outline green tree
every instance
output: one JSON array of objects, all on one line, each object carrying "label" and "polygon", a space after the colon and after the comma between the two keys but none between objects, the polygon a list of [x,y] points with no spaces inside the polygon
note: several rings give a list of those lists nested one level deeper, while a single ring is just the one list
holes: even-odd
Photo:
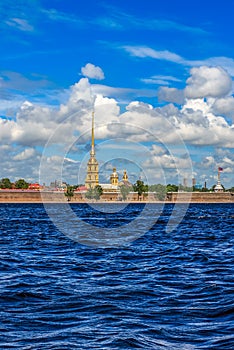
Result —
[{"label": "green tree", "polygon": [[149,186],[149,190],[152,192],[154,192],[154,197],[157,199],[161,201],[165,199],[166,194],[167,190],[166,191],[166,186],[161,184],[156,184],[158,185],[153,185]]},{"label": "green tree", "polygon": [[12,188],[12,184],[10,180],[8,179],[10,178],[2,178],[0,181],[0,188],[5,189],[10,189]]},{"label": "green tree", "polygon": [[142,193],[145,197],[148,193],[148,185],[145,185],[143,181],[141,180],[137,180],[135,184],[133,186],[133,190],[138,193],[138,201],[141,195],[142,197]]},{"label": "green tree", "polygon": [[178,186],[178,190],[185,192],[192,192],[193,191],[193,187],[185,186],[181,184]]},{"label": "green tree", "polygon": [[101,195],[103,194],[103,190],[101,186],[99,185],[97,185],[94,190],[94,197],[96,200],[100,199]]},{"label": "green tree", "polygon": [[148,195],[149,187],[148,185],[144,185],[143,192],[143,196],[145,199]]},{"label": "green tree", "polygon": [[209,189],[205,187],[202,187],[200,191],[203,192],[209,192]]},{"label": "green tree", "polygon": [[87,199],[92,199],[99,200],[102,194],[103,194],[103,190],[101,186],[99,185],[96,186],[96,187],[92,189],[91,187],[88,191],[87,191],[85,195]]},{"label": "green tree", "polygon": [[91,188],[85,193],[85,197],[88,199],[93,199],[93,189]]},{"label": "green tree", "polygon": [[121,187],[120,185],[120,190],[122,197],[124,201],[126,200],[128,195],[131,190],[131,186],[123,185]]},{"label": "green tree", "polygon": [[15,184],[15,188],[20,189],[27,189],[29,187],[29,183],[27,183],[24,179],[20,179],[16,181]]},{"label": "green tree", "polygon": [[177,185],[169,184],[166,186],[166,191],[169,192],[178,192],[178,186]]},{"label": "green tree", "polygon": [[64,194],[67,198],[68,201],[72,200],[71,199],[74,195],[74,190],[73,186],[68,185],[66,191],[65,190]]}]

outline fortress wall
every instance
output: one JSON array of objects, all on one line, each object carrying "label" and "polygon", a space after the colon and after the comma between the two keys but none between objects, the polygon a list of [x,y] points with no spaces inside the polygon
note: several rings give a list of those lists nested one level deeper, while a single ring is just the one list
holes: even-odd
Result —
[{"label": "fortress wall", "polygon": [[40,192],[32,191],[14,191],[0,190],[0,202],[4,203],[5,202],[41,202],[41,197]]},{"label": "fortress wall", "polygon": [[169,202],[191,202],[212,203],[226,203],[226,202],[230,203],[234,203],[234,194],[233,194],[229,192],[216,192],[218,193],[210,192],[190,192],[192,193],[186,192],[170,192],[172,193],[168,193],[167,197]]},{"label": "fortress wall", "polygon": [[[37,191],[26,191],[28,190],[16,191],[12,190],[8,191],[4,190],[0,190],[0,203],[33,203],[50,202],[63,203],[67,202],[67,198],[65,196],[63,192],[49,191],[45,191],[41,192]],[[168,193],[166,202],[171,203],[179,202],[210,203],[234,203],[234,194],[227,192],[220,193],[200,192],[172,192]],[[118,201],[119,197],[117,193],[105,193],[101,198],[102,201],[107,202],[111,202]],[[86,198],[84,193],[74,193],[74,195],[71,199],[71,202],[89,202]],[[138,196],[137,193],[130,193],[128,196],[127,201],[132,202],[138,202]],[[154,202],[155,200],[154,195],[149,193],[149,196],[144,199],[143,197],[139,199],[140,201],[145,202]]]},{"label": "fortress wall", "polygon": [[[33,202],[37,203],[46,202],[67,202],[67,198],[65,196],[63,192],[56,192],[50,191],[46,192],[34,191],[10,191],[0,190],[0,203],[7,203],[11,202],[14,203]],[[76,193],[72,199],[72,201],[82,201],[82,197],[80,193]]]},{"label": "fortress wall", "polygon": [[[33,202],[37,203],[46,202],[54,202],[58,203],[67,202],[67,198],[64,194],[64,192],[48,191],[31,191],[25,190],[19,191],[9,190],[11,191],[4,190],[0,190],[0,203],[7,203],[11,202],[14,203],[29,203]],[[150,195],[144,199],[142,195],[138,200],[138,193],[130,193],[127,197],[127,201],[131,202],[142,201],[154,201],[154,196]],[[112,202],[119,201],[121,196],[116,192],[111,193],[104,193],[101,198],[102,201],[107,202]],[[71,198],[71,202],[90,202],[85,197],[85,193],[79,192],[75,192],[73,197]]]}]

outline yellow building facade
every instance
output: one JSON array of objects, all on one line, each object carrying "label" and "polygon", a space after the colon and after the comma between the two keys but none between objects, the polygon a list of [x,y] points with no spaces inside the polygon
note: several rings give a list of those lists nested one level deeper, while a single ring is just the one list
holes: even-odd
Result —
[{"label": "yellow building facade", "polygon": [[118,183],[119,185],[118,177],[119,179],[118,174],[115,167],[114,166],[113,171],[110,177],[110,181],[111,185],[118,186]]}]

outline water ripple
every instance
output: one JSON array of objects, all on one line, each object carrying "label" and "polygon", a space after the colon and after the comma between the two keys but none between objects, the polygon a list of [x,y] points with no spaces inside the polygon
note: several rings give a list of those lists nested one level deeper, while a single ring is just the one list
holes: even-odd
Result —
[{"label": "water ripple", "polygon": [[[234,288],[233,267],[234,259],[233,248],[234,208],[233,204],[191,204],[182,222],[173,232],[166,232],[166,226],[173,209],[173,205],[166,205],[155,225],[143,236],[128,246],[120,248],[91,248],[71,240],[58,231],[40,204],[0,204],[0,244],[1,248],[0,275],[0,349],[44,350],[85,349],[142,349],[146,350],[179,349],[229,350],[234,348]],[[99,213],[85,205],[72,204],[72,210],[84,220],[102,227],[117,227],[131,221],[141,212],[142,206],[137,204],[131,205],[118,213]],[[55,214],[60,210],[58,205],[53,208]]]}]

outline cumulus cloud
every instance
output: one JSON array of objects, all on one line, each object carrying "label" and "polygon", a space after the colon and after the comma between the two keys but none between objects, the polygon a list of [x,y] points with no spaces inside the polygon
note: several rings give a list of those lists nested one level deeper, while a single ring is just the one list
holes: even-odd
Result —
[{"label": "cumulus cloud", "polygon": [[229,96],[224,98],[216,99],[213,105],[213,112],[216,114],[221,115],[225,115],[229,117],[234,121],[234,100],[233,96]]},{"label": "cumulus cloud", "polygon": [[189,144],[196,145],[222,145],[225,147],[233,147],[234,128],[230,126],[223,116],[217,116],[212,113],[212,102],[199,99],[187,100],[184,106],[180,109],[171,104],[161,107],[154,108],[150,105],[138,102],[132,102],[126,107],[127,111],[120,115],[119,120],[124,126],[120,126],[120,132],[130,139],[139,141],[152,141],[156,139],[164,143],[175,144],[179,143],[183,141]]},{"label": "cumulus cloud", "polygon": [[105,78],[104,75],[104,74],[101,68],[90,63],[88,63],[83,67],[82,66],[81,71],[84,76],[92,79],[103,80]]},{"label": "cumulus cloud", "polygon": [[174,103],[181,104],[185,103],[185,99],[192,99],[211,98],[216,99],[216,103],[214,106],[214,111],[220,111],[224,107],[223,113],[231,111],[233,105],[232,101],[233,97],[227,96],[230,94],[232,87],[232,82],[231,78],[227,72],[223,68],[219,67],[214,67],[202,66],[190,69],[190,76],[186,82],[187,85],[184,90],[180,90],[175,88],[171,88],[163,86],[159,88],[158,93],[158,97],[159,101],[171,102]]},{"label": "cumulus cloud", "polygon": [[178,115],[174,117],[174,120],[171,119],[174,123],[177,129],[184,141],[190,144],[197,145],[214,145],[226,147],[233,147],[234,128],[228,125],[226,119],[221,116],[217,116],[213,114],[212,109],[213,104],[212,100],[205,101],[202,99],[194,99],[192,100],[187,100],[187,101],[180,111]]},{"label": "cumulus cloud", "polygon": [[[92,95],[89,83],[87,79],[83,78],[76,84],[71,87],[69,97],[65,104],[61,104],[59,108],[42,106],[26,101],[20,107],[14,119],[0,119],[1,126],[0,131],[1,140],[7,142],[30,147],[35,146],[43,146],[54,134],[54,143],[66,143],[72,138],[75,131],[87,129],[87,123],[86,119],[88,115],[91,116],[91,111],[93,107],[94,100],[94,96]],[[62,124],[61,132],[56,134],[55,130]]]},{"label": "cumulus cloud", "polygon": [[152,155],[151,159],[147,159],[144,164],[145,167],[148,167],[153,168],[161,166],[162,168],[173,169],[189,169],[191,166],[191,164],[188,158],[185,158],[175,157],[169,154],[164,154],[159,156],[153,155]]},{"label": "cumulus cloud", "polygon": [[[187,89],[187,97],[181,107],[173,105],[178,102],[181,91],[174,89],[168,89],[160,92],[172,102],[162,107],[155,107],[149,104],[138,101],[133,101],[127,105],[125,109],[121,109],[116,99],[105,96],[99,92],[95,91],[87,78],[82,78],[69,89],[66,101],[55,107],[43,106],[27,101],[22,104],[14,118],[0,118],[0,138],[2,145],[11,144],[11,158],[4,158],[3,173],[9,171],[9,174],[22,174],[16,168],[21,161],[27,169],[27,173],[36,178],[36,169],[38,169],[38,147],[42,149],[49,139],[54,155],[49,154],[47,167],[51,169],[50,178],[60,173],[60,163],[64,164],[69,178],[69,174],[75,178],[79,164],[78,153],[87,153],[86,144],[90,143],[90,135],[92,111],[95,110],[95,138],[101,140],[121,137],[131,142],[145,142],[151,145],[149,160],[143,159],[144,166],[154,175],[153,169],[159,167],[171,172],[176,172],[178,168],[186,170],[189,165],[189,159],[183,156],[172,157],[169,150],[180,144],[202,148],[203,146],[226,147],[233,148],[234,128],[226,119],[226,115],[231,112],[233,106],[233,97],[224,95],[229,93],[229,75],[220,68],[201,67],[191,70],[191,80],[188,80],[189,94]],[[72,156],[67,153],[63,156],[57,155],[55,146],[74,148],[78,144],[82,145],[77,153],[73,151]],[[232,162],[226,163],[230,170],[233,166]],[[209,160],[204,157],[207,165]]]},{"label": "cumulus cloud", "polygon": [[182,148],[176,151],[174,150],[172,153],[157,144],[153,144],[149,154],[147,158],[142,165],[149,179],[154,179],[154,184],[155,182],[167,184],[171,182],[175,183],[179,183],[181,178],[187,177],[191,179],[193,175],[192,163],[188,154],[186,150]]},{"label": "cumulus cloud", "polygon": [[212,67],[203,66],[196,68],[192,68],[190,72],[191,76],[186,80],[187,86],[185,89],[185,97],[189,98],[193,98],[214,97],[219,98],[224,96],[230,93],[232,86],[232,80],[228,74],[223,68],[219,67]]},{"label": "cumulus cloud", "polygon": [[216,162],[215,161],[214,157],[212,156],[206,156],[202,161],[200,167],[204,169],[209,169],[209,168],[214,166]]},{"label": "cumulus cloud", "polygon": [[161,87],[158,92],[158,97],[159,101],[174,102],[172,103],[182,104],[184,101],[184,92],[181,90],[175,88]]},{"label": "cumulus cloud", "polygon": [[[179,136],[188,143],[204,145],[209,143],[216,144],[230,145],[233,139],[233,129],[227,122],[223,116],[213,114],[214,108],[218,109],[218,99],[208,99],[205,101],[202,99],[188,99],[181,109],[175,107],[172,103],[161,107],[153,108],[152,105],[136,101],[132,102],[127,106],[125,111],[121,112],[117,101],[113,98],[104,97],[100,94],[92,95],[92,87],[87,78],[83,78],[70,88],[69,96],[66,103],[61,104],[58,108],[54,108],[36,105],[26,100],[20,108],[15,119],[10,120],[4,119],[0,119],[1,126],[0,131],[2,141],[14,142],[27,147],[38,146],[42,146],[54,134],[53,143],[66,143],[71,141],[76,135],[80,135],[80,142],[84,142],[88,141],[91,124],[91,114],[94,107],[95,109],[96,137],[100,139],[120,134],[127,138],[138,141],[154,140],[156,137],[164,142],[176,143]],[[232,100],[228,101],[231,105]],[[59,132],[55,132],[58,128]]]},{"label": "cumulus cloud", "polygon": [[22,152],[18,154],[13,157],[14,160],[26,160],[34,156],[35,156],[36,152],[35,149],[32,148],[28,148],[22,151]]},{"label": "cumulus cloud", "polygon": [[153,144],[151,149],[151,153],[154,155],[162,155],[167,153],[167,152],[163,147],[159,145]]}]

